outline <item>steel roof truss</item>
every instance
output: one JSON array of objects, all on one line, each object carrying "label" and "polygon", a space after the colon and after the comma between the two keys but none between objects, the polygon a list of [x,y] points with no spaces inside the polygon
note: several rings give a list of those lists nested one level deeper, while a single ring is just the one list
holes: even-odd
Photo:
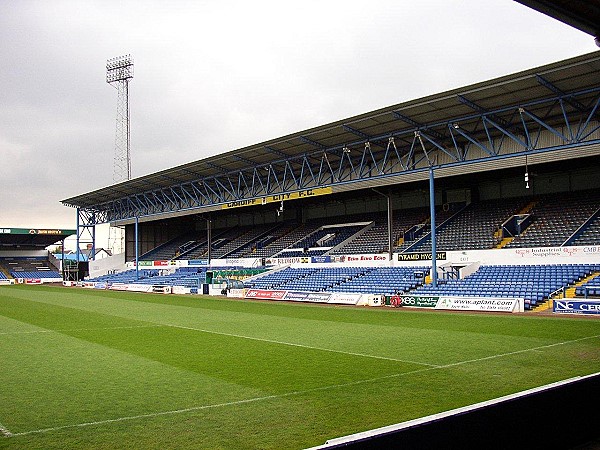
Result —
[{"label": "steel roof truss", "polygon": [[219,199],[224,203],[227,199],[226,194],[229,194],[229,199],[235,199],[233,192],[231,192],[219,178],[215,177],[214,180],[216,186],[218,190],[218,194],[217,195]]},{"label": "steel roof truss", "polygon": [[[310,163],[309,156],[305,155],[302,156],[302,166],[300,178],[300,183],[301,183],[299,187],[303,188],[309,185],[314,186],[318,185],[317,179]],[[304,183],[303,180],[308,180],[308,177],[305,177],[305,167],[308,172],[310,179],[311,183]]]},{"label": "steel roof truss", "polygon": [[407,116],[395,111],[391,114],[397,119],[401,120],[406,123],[413,126],[415,128],[406,131],[412,133],[416,131],[428,130],[428,133],[437,139],[442,140],[446,139],[444,135],[432,129],[430,129],[428,125],[420,123]]},{"label": "steel roof truss", "polygon": [[596,100],[594,105],[591,109],[590,113],[586,119],[585,123],[582,125],[577,134],[577,141],[580,142],[584,140],[597,130],[598,130],[599,126],[594,127],[587,133],[585,135],[583,134],[587,129],[591,121],[596,114],[600,105],[600,95]]},{"label": "steel roof truss", "polygon": [[568,95],[548,80],[536,73],[535,77],[538,82],[543,86],[547,88],[554,93],[558,95],[560,99],[563,99],[573,106],[575,108],[581,111],[585,111],[585,107],[578,101],[570,95]]},{"label": "steel roof truss", "polygon": [[520,139],[514,134],[507,130],[495,121],[484,115],[482,118],[483,122],[491,125],[502,133],[509,137],[517,143],[523,147],[526,147],[526,143],[524,142]]},{"label": "steel roof truss", "polygon": [[546,129],[556,136],[560,138],[564,143],[571,143],[571,140],[558,130],[554,127],[551,126],[546,122],[533,113],[528,111],[524,107],[522,114],[528,117],[542,127]]},{"label": "steel roof truss", "polygon": [[[459,155],[455,154],[452,153],[434,139],[426,134],[426,133],[421,132],[420,135],[437,148],[441,151],[446,154],[455,161],[459,163],[460,159]],[[423,149],[425,151],[424,146]]]},{"label": "steel roof truss", "polygon": [[180,184],[179,187],[181,190],[183,194],[188,200],[188,207],[190,208],[194,206],[198,206],[199,202],[197,196],[193,195],[185,188],[185,184]]},{"label": "steel roof truss", "polygon": [[[262,192],[266,192],[266,190],[260,174],[259,172],[259,168],[256,167],[253,169],[252,186],[251,196],[254,197],[258,195]],[[258,188],[259,184],[260,186],[260,191]]]},{"label": "steel roof truss", "polygon": [[[448,124],[449,133],[453,136],[453,140],[458,157],[457,161],[464,161],[466,156],[466,150],[463,155],[454,137],[454,132],[460,135],[474,145],[479,148],[490,156],[498,156],[495,150],[489,148],[485,145],[469,135],[466,131],[462,129],[458,123],[453,124]],[[486,134],[489,140],[489,134],[486,127]]]},{"label": "steel roof truss", "polygon": [[[283,180],[283,186],[284,190],[296,189],[300,188],[298,180],[294,172],[294,170],[289,160],[285,164]],[[287,175],[288,171],[291,179],[288,184],[286,183],[287,179]]]},{"label": "steel roof truss", "polygon": [[238,198],[243,198],[245,194],[251,190],[247,183],[246,179],[242,170],[240,170],[238,174],[238,183],[237,192]]},{"label": "steel roof truss", "polygon": [[329,170],[327,175],[330,179],[330,183],[334,183],[334,172],[329,161],[328,157],[326,152],[323,152],[322,155],[320,164],[319,169],[318,181],[317,185],[321,185],[325,184],[325,170],[324,172],[325,165]]},{"label": "steel roof truss", "polygon": [[[223,201],[222,196],[208,183],[209,179],[205,179],[203,183],[204,188],[205,186],[207,196],[210,203],[209,204],[217,202],[218,200]],[[213,178],[209,181],[213,181],[216,185],[216,178]],[[218,185],[217,188],[218,190]]]},{"label": "steel roof truss", "polygon": [[188,209],[191,205],[189,201],[177,193],[177,192],[175,188],[179,186],[174,186],[170,188],[170,190],[174,197],[176,197],[179,201],[180,208],[187,207]]}]

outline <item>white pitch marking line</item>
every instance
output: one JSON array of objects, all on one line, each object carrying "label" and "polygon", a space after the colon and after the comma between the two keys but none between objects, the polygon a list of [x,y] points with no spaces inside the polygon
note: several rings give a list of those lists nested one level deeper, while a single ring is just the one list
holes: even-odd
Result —
[{"label": "white pitch marking line", "polygon": [[0,423],[0,434],[4,435],[5,437],[9,438],[14,436],[14,434],[10,432],[7,428]]},{"label": "white pitch marking line", "polygon": [[44,330],[24,331],[0,332],[0,335],[8,335],[29,334],[52,333],[72,332],[83,331],[91,331],[112,330],[125,329],[148,328],[152,328],[164,326],[159,324],[152,324],[150,325],[129,326],[113,327],[85,328],[73,329]]},{"label": "white pitch marking line", "polygon": [[600,335],[594,335],[567,341],[544,345],[522,350],[493,355],[485,357],[448,364],[440,366],[438,368],[447,368],[467,364],[473,362],[479,362],[487,360],[496,359],[501,357],[508,356],[530,352],[537,352],[540,350],[558,346],[582,341],[592,339],[599,338]]},{"label": "white pitch marking line", "polygon": [[26,435],[43,433],[72,428],[78,428],[105,424],[167,415],[171,415],[222,407],[232,406],[262,401],[272,399],[277,399],[319,391],[328,390],[358,385],[367,383],[371,383],[393,378],[398,378],[414,374],[447,368],[469,363],[478,362],[491,359],[563,345],[600,337],[600,335],[596,335],[587,337],[545,345],[513,352],[506,353],[439,366],[423,368],[411,371],[374,378],[333,385],[323,386],[302,391],[294,391],[282,394],[278,394],[210,405],[204,405],[182,409],[165,411],[132,416],[127,416],[111,419],[60,426],[34,430],[17,433],[10,433],[10,437],[22,436]]},{"label": "white pitch marking line", "polygon": [[238,338],[290,346],[329,352],[369,358],[385,360],[397,362],[408,363],[435,368],[440,366],[427,363],[389,357],[368,354],[338,350],[301,344],[256,337],[235,334],[215,331],[191,327],[169,324],[163,324],[166,326],[194,331],[197,331],[206,333]]},{"label": "white pitch marking line", "polygon": [[93,426],[139,419],[178,414],[222,407],[232,406],[256,402],[273,399],[279,399],[297,395],[301,395],[313,392],[340,388],[374,382],[435,369],[432,367],[407,372],[369,379],[356,381],[340,384],[323,386],[301,391],[295,391],[284,393],[228,402],[198,406],[181,409],[164,411],[131,416],[126,416],[117,418],[60,426],[15,433],[11,436],[20,436],[57,431],[65,429]]}]

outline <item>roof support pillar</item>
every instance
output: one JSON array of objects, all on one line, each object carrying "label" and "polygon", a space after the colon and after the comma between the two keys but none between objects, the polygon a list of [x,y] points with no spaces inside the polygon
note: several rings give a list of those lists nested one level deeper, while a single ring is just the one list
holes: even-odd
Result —
[{"label": "roof support pillar", "polygon": [[433,165],[429,165],[429,179],[430,201],[430,211],[431,233],[432,270],[431,277],[432,275],[432,283],[435,289],[437,287],[437,271],[436,258],[437,254],[436,237],[435,205],[434,175],[434,170]]}]

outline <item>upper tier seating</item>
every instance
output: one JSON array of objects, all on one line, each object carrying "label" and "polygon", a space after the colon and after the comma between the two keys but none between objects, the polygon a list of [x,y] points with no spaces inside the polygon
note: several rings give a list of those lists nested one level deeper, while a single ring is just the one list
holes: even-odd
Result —
[{"label": "upper tier seating", "polygon": [[560,246],[600,207],[600,190],[548,195],[541,197],[531,212],[534,218],[534,222],[509,244],[505,248]]},{"label": "upper tier seating", "polygon": [[160,245],[140,256],[139,259],[147,261],[150,260],[170,260],[174,259],[192,246],[200,241],[206,242],[206,232],[194,232],[192,233],[187,233],[169,241],[167,243]]},{"label": "upper tier seating", "polygon": [[[382,253],[387,251],[388,243],[388,226],[386,213],[373,214],[374,223],[370,228],[342,247],[328,253],[331,254],[359,254]],[[393,211],[392,218],[392,234],[393,242],[397,242],[412,227],[418,224],[425,224],[428,220],[429,209],[425,208],[414,208],[416,209],[399,210]]]},{"label": "upper tier seating", "polygon": [[289,224],[281,229],[281,234],[262,248],[257,249],[252,256],[257,257],[269,257],[278,253],[287,248],[294,248],[293,245],[304,237],[316,231],[321,225],[319,222],[311,222],[298,225],[296,224]]},{"label": "upper tier seating", "polygon": [[214,258],[234,257],[232,256],[239,253],[245,253],[251,250],[257,240],[261,238],[265,235],[276,231],[281,226],[278,224],[265,224],[261,225],[257,225],[240,229],[238,235],[227,242],[214,251]]},{"label": "upper tier seating", "polygon": [[580,236],[573,240],[570,245],[600,245],[600,214],[590,222]]},{"label": "upper tier seating", "polygon": [[[500,240],[494,236],[505,220],[519,211],[525,205],[526,200],[521,198],[503,199],[470,204],[461,212],[437,230],[436,237],[437,250],[441,251],[458,250],[487,249],[494,248]],[[424,251],[431,248],[431,240],[429,237],[410,251]]]}]

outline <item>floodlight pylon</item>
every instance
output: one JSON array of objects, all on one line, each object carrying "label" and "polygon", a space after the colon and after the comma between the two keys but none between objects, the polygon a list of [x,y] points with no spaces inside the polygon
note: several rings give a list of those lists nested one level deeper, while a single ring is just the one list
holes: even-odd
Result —
[{"label": "floodlight pylon", "polygon": [[133,60],[130,54],[109,59],[106,65],[106,82],[117,89],[117,105],[116,128],[115,147],[113,171],[113,181],[116,182],[126,181],[131,179],[130,127],[129,89],[128,88],[130,80],[133,78]]},{"label": "floodlight pylon", "polygon": [[[131,180],[130,124],[129,91],[128,87],[130,81],[133,77],[133,60],[130,54],[109,59],[106,65],[106,82],[117,89],[117,104],[116,127],[115,145],[113,169],[113,182],[119,182]],[[109,229],[109,239],[108,246],[114,254],[123,252],[124,246],[124,232],[123,228],[110,226]]]}]

